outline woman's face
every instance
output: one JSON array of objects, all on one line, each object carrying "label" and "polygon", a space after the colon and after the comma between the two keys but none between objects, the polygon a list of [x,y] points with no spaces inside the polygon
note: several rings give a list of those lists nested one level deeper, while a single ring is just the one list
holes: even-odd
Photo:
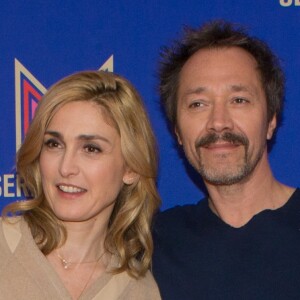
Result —
[{"label": "woman's face", "polygon": [[43,188],[47,201],[57,217],[63,221],[72,222],[85,221],[101,217],[103,222],[108,222],[118,195],[126,179],[132,175],[127,169],[121,152],[120,137],[116,129],[107,123],[102,107],[92,102],[80,101],[69,103],[60,108],[54,116],[45,132],[43,145],[39,162]]}]

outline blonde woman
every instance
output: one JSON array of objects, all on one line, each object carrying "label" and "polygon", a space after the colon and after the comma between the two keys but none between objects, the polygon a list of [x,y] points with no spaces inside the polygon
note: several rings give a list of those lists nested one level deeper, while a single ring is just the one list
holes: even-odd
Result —
[{"label": "blonde woman", "polygon": [[0,226],[0,290],[2,299],[139,299],[160,300],[158,288],[149,270],[153,247],[150,229],[152,217],[160,202],[155,185],[157,166],[155,140],[146,114],[140,98],[133,86],[125,79],[115,74],[99,71],[85,71],[66,77],[51,87],[40,103],[25,139],[17,155],[17,171],[23,183],[33,197],[28,200],[12,203],[5,208]]}]

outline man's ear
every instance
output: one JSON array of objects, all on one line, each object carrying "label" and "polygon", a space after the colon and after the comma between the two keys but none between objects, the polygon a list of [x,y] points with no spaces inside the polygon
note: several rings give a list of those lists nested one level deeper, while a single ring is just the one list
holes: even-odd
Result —
[{"label": "man's ear", "polygon": [[178,126],[175,126],[174,131],[177,138],[178,143],[181,145],[182,145],[182,142],[179,131],[177,127]]},{"label": "man's ear", "polygon": [[138,182],[140,178],[140,175],[133,171],[128,168],[125,173],[123,177],[123,180],[124,184],[129,185],[134,184]]},{"label": "man's ear", "polygon": [[272,137],[275,130],[277,126],[277,119],[275,114],[269,123],[268,126],[267,136],[267,140],[271,140]]}]

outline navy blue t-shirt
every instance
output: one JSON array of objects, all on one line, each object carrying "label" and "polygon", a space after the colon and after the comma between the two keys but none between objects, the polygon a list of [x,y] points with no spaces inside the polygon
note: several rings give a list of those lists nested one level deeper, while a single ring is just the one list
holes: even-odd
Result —
[{"label": "navy blue t-shirt", "polygon": [[207,199],[202,200],[196,205],[179,206],[158,214],[154,223],[154,245],[153,272],[161,291],[163,300],[221,299],[225,300],[246,299],[300,299],[300,190],[297,189],[286,204],[277,210],[265,210],[256,215],[244,226],[240,228],[234,228],[225,223],[210,210]]}]

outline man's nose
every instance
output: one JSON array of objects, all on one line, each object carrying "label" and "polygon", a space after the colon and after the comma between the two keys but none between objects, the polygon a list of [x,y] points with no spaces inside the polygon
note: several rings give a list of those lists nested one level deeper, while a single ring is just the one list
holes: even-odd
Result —
[{"label": "man's nose", "polygon": [[207,123],[207,129],[208,131],[212,131],[220,133],[224,131],[232,130],[233,128],[233,121],[230,114],[229,110],[224,103],[217,103],[213,105],[213,106],[210,113],[208,122]]}]

